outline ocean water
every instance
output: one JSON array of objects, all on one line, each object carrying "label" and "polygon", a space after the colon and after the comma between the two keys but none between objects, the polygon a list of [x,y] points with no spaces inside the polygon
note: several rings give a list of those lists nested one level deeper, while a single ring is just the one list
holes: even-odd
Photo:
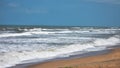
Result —
[{"label": "ocean water", "polygon": [[[99,51],[107,49],[108,47],[120,45],[120,28],[118,27],[53,27],[45,26],[47,27],[41,26],[37,27],[35,26],[29,27],[31,26],[0,26],[0,68],[3,68],[12,66],[18,64],[25,63],[34,62],[36,61],[32,59],[39,59],[39,61],[43,61],[47,59],[52,59],[58,57],[68,57],[72,55],[81,54],[90,52],[95,51]],[[33,61],[28,61],[31,60]]]}]

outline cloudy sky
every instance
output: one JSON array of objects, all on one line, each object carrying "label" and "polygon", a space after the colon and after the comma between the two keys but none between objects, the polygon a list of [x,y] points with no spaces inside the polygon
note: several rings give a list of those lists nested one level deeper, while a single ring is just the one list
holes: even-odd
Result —
[{"label": "cloudy sky", "polygon": [[0,0],[0,24],[6,25],[4,24],[11,25],[51,25],[68,26],[120,26],[120,0]]}]

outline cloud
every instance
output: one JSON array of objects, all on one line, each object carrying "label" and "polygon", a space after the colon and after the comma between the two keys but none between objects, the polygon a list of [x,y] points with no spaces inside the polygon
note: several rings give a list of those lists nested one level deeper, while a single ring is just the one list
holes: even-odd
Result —
[{"label": "cloud", "polygon": [[21,5],[17,3],[7,3],[6,5],[11,8],[15,8],[14,9],[11,9],[15,11],[24,13],[29,14],[41,14],[39,13],[43,14],[48,13],[48,11],[44,9],[36,8],[32,8],[24,7]]},{"label": "cloud", "polygon": [[120,0],[83,0],[86,1],[91,1],[101,3],[107,3],[116,4],[120,4]]},{"label": "cloud", "polygon": [[18,7],[20,6],[16,3],[8,3],[8,6],[14,8]]},{"label": "cloud", "polygon": [[44,14],[48,13],[48,11],[44,9],[33,9],[23,8],[23,12],[27,13],[28,14],[42,14],[40,13]]},{"label": "cloud", "polygon": [[10,8],[9,10],[13,12],[21,13],[32,14],[44,14],[48,13],[48,10],[44,8],[40,8],[39,6],[32,7],[34,6],[23,6],[22,4],[15,2],[3,2],[5,1],[1,2],[0,0],[0,7],[1,5],[5,7]]}]

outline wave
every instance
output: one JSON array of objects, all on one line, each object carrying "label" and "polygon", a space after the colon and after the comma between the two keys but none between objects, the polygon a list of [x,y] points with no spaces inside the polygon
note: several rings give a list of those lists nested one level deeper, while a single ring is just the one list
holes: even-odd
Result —
[{"label": "wave", "polygon": [[[71,55],[73,55],[85,53],[93,51],[98,51],[106,49],[111,46],[115,46],[120,44],[120,28],[86,28],[74,27],[72,28],[35,28],[11,28],[3,30],[0,30],[0,68],[2,68],[12,66],[16,64],[24,63],[28,63],[32,61],[29,60],[31,60],[35,62],[37,62],[31,59],[40,59],[37,61],[43,61],[47,59],[51,59],[57,57],[68,57]],[[11,62],[12,61],[14,62]]]},{"label": "wave", "polygon": [[120,44],[120,36],[118,35],[113,36],[115,37],[111,37],[107,39],[98,39],[94,41],[95,46],[110,46],[118,44]]},{"label": "wave", "polygon": [[[120,33],[120,30],[118,29],[111,29],[113,30],[109,29],[87,29],[83,30],[85,29],[78,30],[74,30],[60,29],[45,29],[39,28],[36,28],[32,29],[24,29],[24,32],[19,33],[15,32],[17,33],[14,32],[13,34],[13,31],[9,31],[5,32],[6,31],[1,31],[0,36],[1,37],[10,37],[23,36],[30,36],[31,34],[31,36],[35,34],[39,35],[44,34],[113,34]],[[21,30],[23,29],[18,29]],[[3,33],[2,34],[2,32],[3,32]]]},{"label": "wave", "polygon": [[6,33],[4,34],[0,34],[0,37],[9,37],[22,36],[28,36],[33,34],[27,33]]},{"label": "wave", "polygon": [[[17,64],[24,62],[22,61],[27,61],[23,63],[28,63],[30,62],[25,60],[40,59],[42,62],[42,60],[49,59],[57,57],[70,57],[68,56],[78,54],[73,52],[75,52],[82,53],[80,54],[85,53],[92,51],[97,51],[107,49],[107,47],[112,46],[116,46],[114,45],[120,44],[120,36],[118,35],[114,35],[116,36],[113,36],[109,38],[105,38],[101,39],[97,38],[95,39],[91,42],[82,44],[78,43],[70,44],[72,45],[57,46],[52,46],[50,49],[49,45],[47,46],[42,45],[44,46],[42,47],[45,47],[45,50],[40,50],[37,45],[36,48],[38,48],[39,49],[25,50],[28,48],[35,48],[30,46],[25,48],[26,47],[22,47],[25,49],[21,51],[17,51],[15,48],[15,51],[1,52],[0,55],[0,66],[1,68],[3,67],[7,67]],[[2,47],[1,45],[0,49]],[[7,45],[6,48],[7,50]],[[19,49],[18,47],[17,49]]]},{"label": "wave", "polygon": [[10,37],[23,36],[29,36],[35,34],[46,34],[55,33],[53,32],[25,32],[23,33],[8,33],[0,34],[0,37]]}]

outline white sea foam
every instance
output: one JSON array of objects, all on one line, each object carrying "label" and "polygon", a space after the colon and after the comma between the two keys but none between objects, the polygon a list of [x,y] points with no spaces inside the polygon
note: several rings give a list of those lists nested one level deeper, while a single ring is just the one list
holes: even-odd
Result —
[{"label": "white sea foam", "polygon": [[5,33],[0,35],[0,37],[10,37],[23,36],[28,36],[34,34],[46,34],[55,33],[53,32],[25,32],[23,33]]},{"label": "white sea foam", "polygon": [[[105,29],[84,28],[76,27],[78,28],[68,29],[56,29],[40,28],[26,29],[28,28],[22,29],[20,28],[17,30],[24,31],[19,33],[14,31],[14,33],[8,30],[10,32],[0,31],[4,33],[1,33],[0,36],[0,68],[8,67],[16,64],[23,63],[28,63],[34,61],[31,59],[40,59],[36,61],[44,61],[44,60],[53,58],[58,57],[68,57],[71,55],[73,55],[85,53],[93,51],[98,51],[103,50],[110,46],[114,46],[120,44],[120,29],[115,28]],[[33,61],[30,61],[31,60]]]},{"label": "white sea foam", "polygon": [[68,57],[70,55],[75,54],[72,52],[76,52],[81,51],[81,53],[92,51],[97,51],[106,49],[107,46],[116,45],[120,43],[120,38],[115,36],[111,37],[107,39],[97,39],[90,43],[82,44],[72,44],[68,46],[56,47],[51,49],[47,49],[42,51],[37,49],[36,50],[34,49],[30,51],[24,51],[24,50],[20,52],[19,51],[15,51],[9,52],[10,51],[3,53],[1,53],[0,56],[0,68],[8,67],[19,63],[22,63],[22,61],[29,60],[37,58],[42,59],[47,59],[47,58],[49,59],[53,57],[58,57],[56,56],[61,57]]},{"label": "white sea foam", "polygon": [[[117,30],[120,30],[120,29],[80,29],[80,30],[68,30],[68,29],[42,29],[42,28],[33,28],[33,29],[27,29],[25,28],[25,29],[21,29],[19,28],[18,30],[24,30],[25,32],[22,33],[8,33],[7,31],[6,33],[2,33],[2,34],[0,34],[0,37],[15,37],[15,36],[28,36],[28,35],[32,35],[32,34],[59,34],[60,33],[60,34],[65,34],[65,33],[81,33],[81,34],[115,34]],[[53,31],[49,31],[49,30],[53,30]],[[43,31],[43,30],[46,30],[46,31]],[[55,31],[55,30],[58,30],[58,31]],[[48,31],[47,31],[48,30]],[[9,32],[10,32],[10,31]]]},{"label": "white sea foam", "polygon": [[8,37],[21,36],[27,36],[32,34],[29,33],[4,33],[6,34],[1,34],[0,37]]},{"label": "white sea foam", "polygon": [[120,39],[115,37],[111,37],[108,39],[99,39],[95,40],[94,44],[96,45],[94,46],[113,46],[120,43]]},{"label": "white sea foam", "polygon": [[41,28],[34,28],[32,29],[28,30],[30,31],[41,31],[43,29]]}]

